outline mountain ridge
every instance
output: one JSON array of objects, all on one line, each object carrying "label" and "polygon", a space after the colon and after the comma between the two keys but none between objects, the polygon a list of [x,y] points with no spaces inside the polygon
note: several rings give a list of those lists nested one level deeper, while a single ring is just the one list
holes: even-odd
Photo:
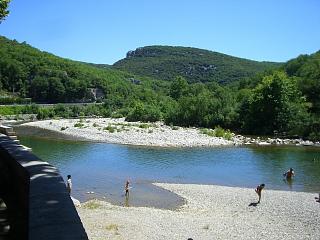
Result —
[{"label": "mountain ridge", "polygon": [[177,76],[185,77],[190,83],[199,82],[216,82],[224,84],[240,80],[243,78],[252,76],[259,72],[274,69],[279,67],[284,63],[262,61],[262,62],[236,57],[221,53],[208,50],[190,47],[153,45],[151,46],[140,47],[132,51],[128,51],[125,58],[118,61],[113,64],[113,68],[122,70],[139,75],[142,75],[168,81],[172,80]]}]

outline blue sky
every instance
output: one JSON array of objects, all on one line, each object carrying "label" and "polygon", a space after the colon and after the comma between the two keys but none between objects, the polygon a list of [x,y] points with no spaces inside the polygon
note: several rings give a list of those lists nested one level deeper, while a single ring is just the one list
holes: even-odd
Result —
[{"label": "blue sky", "polygon": [[22,0],[12,0],[10,7],[11,14],[0,26],[0,34],[9,38],[24,41],[35,47],[59,56],[81,61],[111,64],[124,57],[127,51],[146,45],[169,45],[194,47],[206,49],[244,58],[262,61],[285,61],[301,54],[310,54],[320,49],[320,0],[270,0],[266,1],[252,0],[157,0]]}]

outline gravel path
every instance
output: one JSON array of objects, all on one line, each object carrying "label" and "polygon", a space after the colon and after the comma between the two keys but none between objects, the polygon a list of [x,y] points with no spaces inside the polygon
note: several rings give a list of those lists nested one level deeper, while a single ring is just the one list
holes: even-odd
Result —
[{"label": "gravel path", "polygon": [[220,239],[320,239],[320,204],[313,199],[318,194],[269,190],[263,190],[261,203],[255,206],[248,206],[257,201],[257,196],[253,189],[207,185],[179,184],[169,184],[157,183],[156,185],[177,193],[186,199],[186,205],[175,211],[136,207],[121,207],[112,205],[108,203],[94,200],[86,203],[77,209],[90,239],[133,239],[146,240],[179,239],[185,240],[189,238],[205,240]]},{"label": "gravel path", "polygon": [[167,126],[160,122],[154,123],[126,122],[123,118],[119,119],[101,118],[82,120],[76,119],[72,119],[50,120],[31,122],[20,125],[23,126],[31,126],[58,132],[79,139],[105,142],[121,144],[137,145],[167,147],[183,147],[233,145],[235,143],[222,138],[212,137],[200,133],[199,129],[193,128],[189,128],[173,127]]}]

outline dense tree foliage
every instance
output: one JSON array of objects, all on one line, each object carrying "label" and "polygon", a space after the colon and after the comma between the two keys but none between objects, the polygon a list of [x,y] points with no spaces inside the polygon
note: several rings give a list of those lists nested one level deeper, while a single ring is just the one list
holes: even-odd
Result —
[{"label": "dense tree foliage", "polygon": [[254,89],[251,97],[247,105],[248,109],[244,117],[245,119],[245,129],[249,132],[255,134],[273,134],[274,131],[281,132],[289,132],[297,134],[303,134],[303,132],[298,131],[303,129],[303,125],[307,118],[307,107],[305,100],[302,95],[297,86],[296,79],[288,77],[286,73],[282,72],[274,72],[273,74],[263,78],[261,83]]},{"label": "dense tree foliage", "polygon": [[127,53],[127,57],[117,62],[113,65],[115,68],[120,69],[140,75],[148,76],[157,79],[172,81],[177,76],[183,76],[189,83],[204,82],[230,83],[242,79],[246,77],[250,77],[257,73],[280,66],[282,64],[269,62],[259,62],[235,57],[215,52],[194,48],[162,46],[148,46],[131,51]]},{"label": "dense tree foliage", "polygon": [[10,0],[0,0],[0,24],[2,20],[5,19],[5,18],[9,13],[8,9],[7,11],[8,7],[8,6],[10,2]]},{"label": "dense tree foliage", "polygon": [[[162,120],[166,123],[183,126],[194,126],[208,128],[220,127],[244,134],[269,135],[276,133],[282,136],[308,138],[314,140],[320,140],[320,52],[310,55],[303,55],[284,64],[275,69],[270,69],[278,64],[260,63],[231,57],[226,55],[188,48],[153,47],[129,53],[128,58],[116,64],[117,67],[133,65],[135,69],[133,72],[151,76],[144,64],[153,64],[154,70],[160,70],[165,72],[169,81],[165,81],[120,71],[108,66],[82,63],[60,58],[33,48],[25,43],[19,43],[0,36],[0,103],[22,103],[30,101],[44,103],[77,102],[94,102],[92,90],[101,90],[104,97],[100,100],[104,104],[83,106],[79,105],[70,106],[60,105],[53,107],[41,107],[33,105],[24,107],[20,106],[0,107],[0,115],[14,115],[26,113],[34,113],[40,119],[58,116],[62,117],[97,116],[125,117],[130,121],[155,121]],[[215,70],[225,69],[214,76],[197,74],[187,75],[182,72],[180,66],[196,63],[203,64],[204,59],[209,59],[210,53],[216,57]],[[257,70],[262,71],[252,76]],[[171,58],[171,63],[165,62]],[[130,67],[123,68],[130,71]],[[232,82],[226,85],[221,83]]]},{"label": "dense tree foliage", "polygon": [[131,79],[135,79],[135,75],[130,74],[116,70],[108,69],[100,69],[91,65],[60,58],[48,53],[39,51],[25,43],[19,43],[14,40],[12,41],[0,36],[0,90],[6,91],[14,96],[29,97],[36,102],[48,103],[69,102],[90,102],[94,100],[93,91],[98,90],[102,92],[106,100],[118,107],[122,105],[129,99],[143,93],[143,89],[147,89],[152,94],[157,95],[151,87],[158,86],[162,87],[161,81],[155,84],[148,79],[142,77],[138,84],[133,83]]}]

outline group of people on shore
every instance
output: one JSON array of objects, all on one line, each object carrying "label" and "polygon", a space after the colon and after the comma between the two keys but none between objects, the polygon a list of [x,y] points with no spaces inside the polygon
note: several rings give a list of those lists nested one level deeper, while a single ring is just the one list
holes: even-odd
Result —
[{"label": "group of people on shore", "polygon": [[[292,180],[292,178],[293,178],[295,174],[293,168],[290,168],[289,170],[284,173],[283,174],[283,175],[286,179],[288,181]],[[261,193],[265,186],[265,184],[261,184],[259,185],[258,185],[256,189],[255,190],[255,191],[258,195],[259,198],[257,203],[260,203],[261,197]],[[320,198],[320,193],[319,196]]]}]

